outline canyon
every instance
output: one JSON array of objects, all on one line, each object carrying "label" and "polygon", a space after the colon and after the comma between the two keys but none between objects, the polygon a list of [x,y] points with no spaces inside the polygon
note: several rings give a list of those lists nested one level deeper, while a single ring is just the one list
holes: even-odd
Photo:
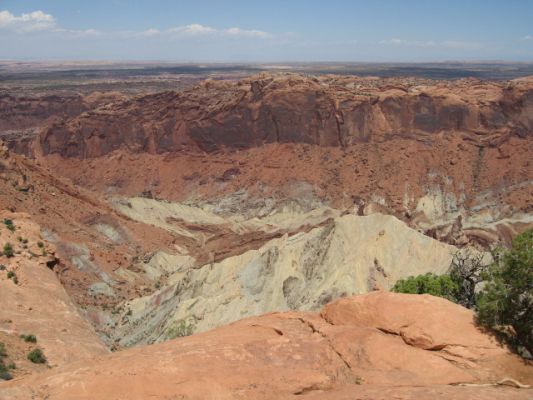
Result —
[{"label": "canyon", "polygon": [[[455,255],[466,251],[483,255],[489,263],[494,246],[509,246],[513,237],[533,227],[533,78],[436,80],[425,77],[388,77],[260,72],[243,76],[190,79],[178,90],[134,93],[114,90],[89,93],[0,93],[0,219],[13,221],[16,230],[0,229],[0,242],[14,245],[13,257],[0,256],[6,271],[0,271],[0,340],[9,346],[8,356],[19,365],[11,382],[0,383],[0,399],[178,398],[187,399],[291,398],[304,395],[310,398],[400,398],[529,398],[533,367],[476,325],[473,312],[438,297],[388,293],[397,280],[420,274],[446,274]],[[34,332],[51,368],[25,361],[19,334]],[[16,273],[18,283],[7,277],[7,271]],[[141,385],[140,376],[153,383]]]}]

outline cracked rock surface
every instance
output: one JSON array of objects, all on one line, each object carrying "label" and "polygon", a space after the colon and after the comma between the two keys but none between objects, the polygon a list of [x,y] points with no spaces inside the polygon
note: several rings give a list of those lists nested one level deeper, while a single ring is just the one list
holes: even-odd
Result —
[{"label": "cracked rock surface", "polygon": [[433,297],[374,292],[369,294],[342,299],[326,306],[320,314],[297,312],[273,313],[246,319],[211,331],[150,346],[139,347],[90,360],[81,360],[45,373],[0,385],[0,398],[19,399],[169,399],[281,399],[304,395],[310,398],[343,399],[427,398],[486,399],[498,398],[521,399],[531,398],[532,389],[497,386],[504,379],[513,379],[524,385],[533,383],[531,368],[475,326],[473,313],[446,300]]}]

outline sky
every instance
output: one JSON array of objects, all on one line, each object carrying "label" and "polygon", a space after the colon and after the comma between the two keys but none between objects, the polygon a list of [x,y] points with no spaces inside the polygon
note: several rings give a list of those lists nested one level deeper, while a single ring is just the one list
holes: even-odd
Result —
[{"label": "sky", "polygon": [[370,62],[419,62],[456,60],[473,61],[533,61],[533,0],[256,0],[13,0],[0,0],[0,60],[88,60],[202,62],[319,62],[333,61]]}]

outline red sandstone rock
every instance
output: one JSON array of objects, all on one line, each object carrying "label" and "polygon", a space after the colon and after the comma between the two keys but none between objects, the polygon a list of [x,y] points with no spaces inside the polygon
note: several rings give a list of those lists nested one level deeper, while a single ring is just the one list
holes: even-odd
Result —
[{"label": "red sandstone rock", "polygon": [[[316,396],[311,398],[343,399],[350,398],[375,399],[388,398],[398,391],[397,399],[420,398],[502,398],[525,399],[533,393],[530,389],[510,389],[479,386],[447,386],[451,384],[495,384],[505,378],[515,379],[523,384],[533,384],[533,369],[474,326],[471,312],[447,301],[429,296],[376,293],[341,300],[328,305],[322,312],[323,317],[309,313],[276,313],[248,319],[208,332],[155,345],[131,349],[100,358],[81,361],[21,380],[0,385],[0,396],[11,399],[27,399],[32,392],[35,399],[164,399],[171,398],[194,399],[281,399],[299,395]],[[427,338],[427,342],[412,341],[394,333],[395,328],[409,332],[408,338]],[[427,343],[438,345],[427,349]]]},{"label": "red sandstone rock", "polygon": [[158,153],[175,151],[184,148],[212,151],[224,148],[241,149],[274,142],[283,143],[290,142],[316,144],[324,146],[343,146],[360,142],[379,142],[400,137],[426,141],[437,135],[459,134],[478,144],[498,144],[512,136],[526,137],[531,135],[533,126],[533,79],[522,79],[501,83],[464,80],[444,82],[415,79],[377,79],[331,76],[309,78],[297,75],[278,75],[264,74],[237,81],[207,81],[198,86],[180,93],[172,92],[154,94],[109,104],[74,117],[56,122],[44,129],[39,139],[38,149],[45,154],[58,153],[67,157],[97,157],[118,149]]}]

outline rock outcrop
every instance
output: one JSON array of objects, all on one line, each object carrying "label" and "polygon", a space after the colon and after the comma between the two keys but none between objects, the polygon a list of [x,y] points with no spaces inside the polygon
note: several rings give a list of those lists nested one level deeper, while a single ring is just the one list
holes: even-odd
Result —
[{"label": "rock outcrop", "polygon": [[0,264],[4,266],[0,271],[0,341],[7,344],[8,354],[18,367],[14,372],[15,376],[31,371],[33,366],[26,358],[26,354],[11,350],[19,348],[23,341],[18,335],[36,335],[38,345],[44,352],[50,366],[57,366],[81,359],[107,354],[108,350],[98,337],[91,325],[83,317],[62,286],[52,268],[57,262],[54,246],[45,242],[40,233],[40,227],[32,221],[27,214],[0,211],[0,222],[3,226],[5,220],[12,221],[13,231],[4,226],[0,227],[0,250],[8,243],[14,251],[12,255],[6,254],[0,255]]},{"label": "rock outcrop", "polygon": [[15,400],[30,398],[56,400],[176,398],[185,399],[283,399],[303,395],[313,398],[328,399],[358,398],[365,399],[389,399],[394,388],[394,398],[403,399],[425,398],[444,399],[498,398],[527,399],[532,395],[531,389],[497,387],[498,382],[533,384],[532,369],[475,326],[473,313],[445,300],[427,296],[405,295],[376,292],[342,300],[326,306],[321,315],[309,313],[277,313],[246,319],[216,330],[159,344],[132,349],[88,361],[80,361],[14,382],[0,384],[0,397]]},{"label": "rock outcrop", "polygon": [[333,219],[312,230],[271,240],[259,248],[196,268],[190,268],[190,257],[155,257],[143,267],[147,270],[175,271],[166,277],[167,285],[150,295],[124,303],[119,321],[110,334],[124,346],[167,340],[181,324],[190,325],[192,331],[203,331],[247,317],[273,311],[296,310],[318,310],[325,304],[340,297],[365,293],[378,289],[389,289],[398,279],[430,272],[439,274],[447,271],[456,248],[439,242],[413,230],[392,216],[375,214],[368,216],[347,215]]},{"label": "rock outcrop", "polygon": [[0,131],[22,130],[37,127],[44,123],[49,117],[66,118],[71,118],[89,109],[88,105],[84,103],[83,96],[75,95],[68,96],[64,95],[53,95],[37,97],[27,97],[13,96],[6,94],[0,94]]},{"label": "rock outcrop", "polygon": [[380,142],[399,137],[427,141],[435,136],[457,134],[480,145],[497,145],[512,136],[530,137],[533,129],[533,80],[527,78],[501,83],[466,80],[441,82],[416,79],[381,79],[328,76],[313,78],[289,74],[278,75],[264,74],[235,82],[223,81],[209,81],[183,92],[159,93],[107,104],[74,117],[61,120],[45,128],[37,139],[38,152],[79,158],[98,157],[121,148],[136,152],[171,152],[186,148],[212,151],[225,148],[238,149],[254,147],[267,143],[306,143],[324,146],[343,146],[363,142]]}]

